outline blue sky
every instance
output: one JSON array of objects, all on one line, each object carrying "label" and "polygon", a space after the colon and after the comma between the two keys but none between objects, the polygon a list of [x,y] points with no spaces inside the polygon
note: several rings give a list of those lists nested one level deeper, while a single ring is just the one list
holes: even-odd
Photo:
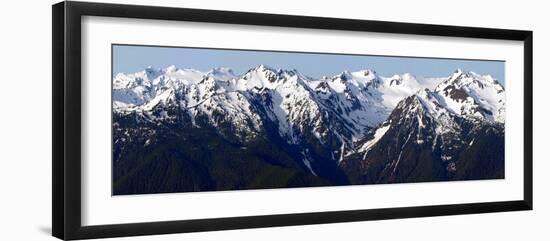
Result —
[{"label": "blue sky", "polygon": [[441,77],[448,76],[455,70],[459,68],[465,71],[471,71],[481,74],[490,74],[504,85],[504,61],[446,59],[432,58],[398,57],[362,55],[283,52],[239,50],[209,49],[177,47],[164,47],[117,45],[113,45],[113,74],[139,72],[148,66],[163,68],[173,65],[179,68],[191,68],[203,71],[207,71],[216,67],[229,67],[237,74],[241,74],[254,67],[263,64],[278,69],[296,69],[305,75],[318,78],[324,75],[331,76],[338,74],[344,70],[355,71],[368,68],[376,71],[379,75],[388,76],[395,74],[410,73],[417,76],[428,77]]}]

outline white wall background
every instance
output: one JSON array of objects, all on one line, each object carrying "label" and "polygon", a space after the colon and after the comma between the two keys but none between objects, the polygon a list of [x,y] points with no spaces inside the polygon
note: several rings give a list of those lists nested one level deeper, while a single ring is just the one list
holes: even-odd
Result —
[{"label": "white wall background", "polygon": [[[399,1],[390,0],[366,2],[353,0],[317,1],[278,0],[274,1],[242,0],[188,0],[184,1],[170,0],[112,0],[108,2],[174,6],[197,8],[350,18],[456,25],[534,30],[534,168],[534,211],[393,220],[244,230],[123,238],[114,240],[296,240],[316,239],[321,240],[397,240],[401,239],[450,240],[548,240],[550,236],[547,229],[550,216],[550,177],[546,174],[550,167],[546,149],[546,143],[550,128],[545,118],[550,118],[546,98],[550,93],[550,78],[546,75],[550,50],[550,26],[547,15],[548,5],[543,1],[516,1],[512,2],[463,0],[451,2],[433,0]],[[5,2],[0,9],[0,29],[1,33],[0,60],[0,240],[55,240],[48,234],[51,230],[51,6],[55,1],[34,0]]]}]

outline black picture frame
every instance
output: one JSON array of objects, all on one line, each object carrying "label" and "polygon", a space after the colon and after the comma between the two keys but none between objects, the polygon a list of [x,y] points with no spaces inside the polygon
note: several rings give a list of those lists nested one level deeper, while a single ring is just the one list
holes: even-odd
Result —
[{"label": "black picture frame", "polygon": [[[64,240],[175,233],[314,224],[389,219],[511,211],[532,210],[533,205],[532,178],[532,160],[533,84],[532,77],[533,31],[466,27],[344,19],[210,10],[78,2],[65,1],[52,5],[52,65],[53,118],[52,123],[52,173],[53,177],[52,214],[52,235]],[[435,36],[443,36],[522,41],[524,45],[524,172],[523,200],[412,207],[373,209],[275,215],[154,222],[138,222],[134,223],[92,226],[81,226],[81,137],[81,88],[81,20],[82,16],[94,16],[220,23],[336,30],[342,30]]]}]

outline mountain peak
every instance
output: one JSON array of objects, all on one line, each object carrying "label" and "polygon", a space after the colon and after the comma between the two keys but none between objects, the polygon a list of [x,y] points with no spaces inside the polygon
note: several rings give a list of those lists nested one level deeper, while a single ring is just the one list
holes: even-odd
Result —
[{"label": "mountain peak", "polygon": [[174,72],[178,70],[178,69],[175,65],[171,65],[167,67],[163,70],[166,72]]},{"label": "mountain peak", "polygon": [[466,72],[459,68],[454,71],[449,78],[450,83],[451,82],[454,81],[458,79],[461,79],[465,77],[469,77],[469,72]]},{"label": "mountain peak", "polygon": [[278,75],[278,70],[275,69],[269,66],[264,64],[261,64],[248,70],[245,74],[246,75],[252,75],[250,74],[259,75],[266,76],[266,77],[270,76],[274,77]]},{"label": "mountain peak", "polygon": [[150,73],[156,73],[162,71],[160,70],[162,69],[151,66],[147,66],[144,71],[149,74]]},{"label": "mountain peak", "polygon": [[396,74],[391,77],[390,86],[395,85],[401,85],[403,81],[403,78],[399,75]]},{"label": "mountain peak", "polygon": [[275,72],[277,71],[273,68],[269,66],[264,64],[261,64],[252,69],[255,70],[257,70],[265,72],[266,71]]},{"label": "mountain peak", "polygon": [[223,74],[227,73],[234,74],[233,70],[227,67],[215,67],[217,68],[213,68],[208,72],[213,73],[225,73]]},{"label": "mountain peak", "polygon": [[147,66],[144,71],[146,75],[148,80],[153,80],[155,79],[162,74],[162,70],[158,68],[155,68],[151,66]]},{"label": "mountain peak", "polygon": [[290,69],[281,69],[279,68],[276,72],[276,74],[280,76],[287,75],[289,76],[300,75],[300,74],[297,69],[294,68],[289,70]]},{"label": "mountain peak", "polygon": [[406,72],[408,73],[404,73],[402,76],[403,79],[416,79],[416,78],[413,74]]},{"label": "mountain peak", "polygon": [[375,76],[376,74],[376,72],[374,70],[370,69],[366,68],[368,69],[357,70],[359,71],[354,72],[354,74],[365,77],[370,76]]},{"label": "mountain peak", "polygon": [[332,79],[334,80],[338,80],[338,79],[342,82],[346,82],[348,80],[352,78],[352,73],[350,71],[346,70],[345,70],[334,76],[333,77]]},{"label": "mountain peak", "polygon": [[343,70],[340,74],[340,76],[344,75],[348,76],[352,74],[351,73],[349,70]]},{"label": "mountain peak", "polygon": [[206,73],[206,76],[211,77],[218,80],[227,81],[240,78],[239,77],[239,76],[234,73],[232,69],[225,67],[217,67],[219,68],[214,68],[210,70]]},{"label": "mountain peak", "polygon": [[455,72],[450,78],[436,86],[434,93],[445,107],[454,114],[465,116],[482,121],[504,123],[505,115],[505,97],[504,88],[489,75],[482,76],[473,72]]},{"label": "mountain peak", "polygon": [[474,72],[470,71],[467,72],[460,69],[458,69],[445,81],[436,86],[435,90],[440,91],[444,89],[453,88],[459,89],[465,87],[471,87],[474,85],[478,88],[483,89],[487,87],[491,87],[496,89],[501,92],[504,90],[504,87],[490,75],[480,75]]},{"label": "mountain peak", "polygon": [[406,73],[402,74],[396,74],[391,77],[389,85],[392,86],[397,85],[401,85],[404,83],[409,83],[413,84],[417,82],[416,77],[413,75],[409,73]]}]

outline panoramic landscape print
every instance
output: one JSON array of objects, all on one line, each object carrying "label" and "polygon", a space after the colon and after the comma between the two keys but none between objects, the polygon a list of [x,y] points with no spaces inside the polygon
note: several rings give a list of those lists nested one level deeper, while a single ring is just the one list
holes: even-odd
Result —
[{"label": "panoramic landscape print", "polygon": [[289,52],[125,45],[112,45],[112,194],[117,195],[306,187],[496,179],[504,179],[505,115],[504,61],[498,61]]}]

